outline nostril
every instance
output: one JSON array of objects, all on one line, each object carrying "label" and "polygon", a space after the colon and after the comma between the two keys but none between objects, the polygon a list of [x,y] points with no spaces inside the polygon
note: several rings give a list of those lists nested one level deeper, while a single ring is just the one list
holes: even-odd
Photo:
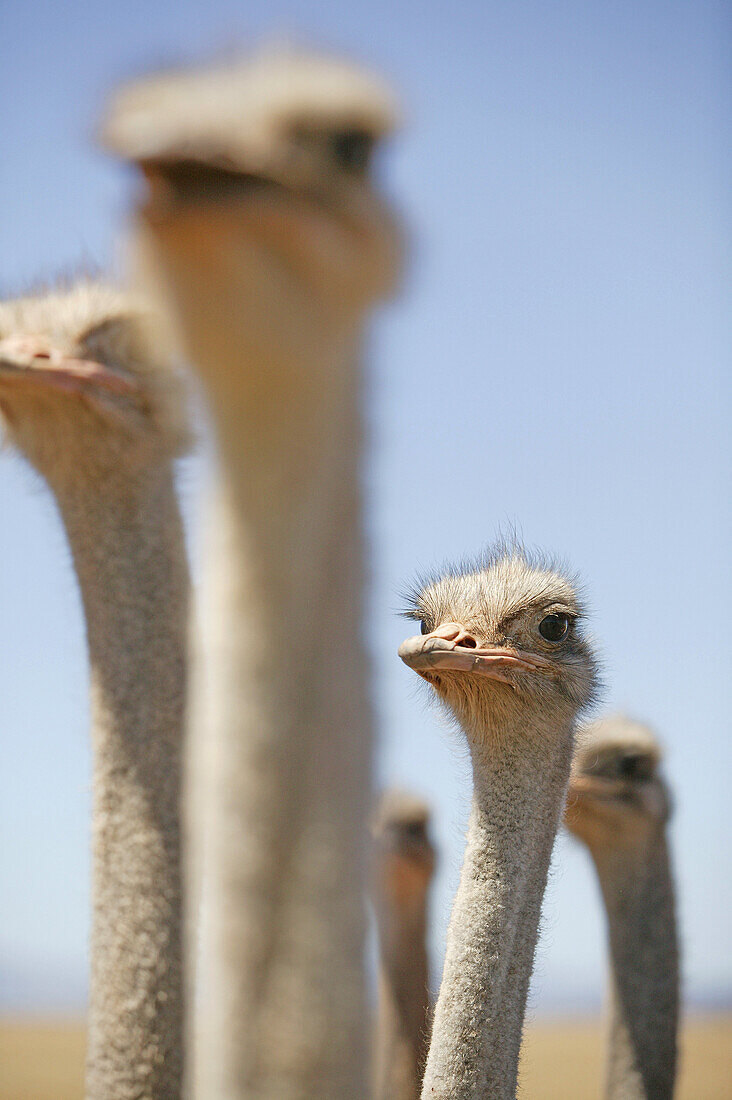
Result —
[{"label": "nostril", "polygon": [[477,642],[473,637],[469,635],[465,635],[457,640],[456,644],[464,648],[474,649],[477,648]]}]

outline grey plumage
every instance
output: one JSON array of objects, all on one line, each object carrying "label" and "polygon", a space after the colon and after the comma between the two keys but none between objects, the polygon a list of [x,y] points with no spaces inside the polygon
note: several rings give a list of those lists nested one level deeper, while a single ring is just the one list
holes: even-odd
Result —
[{"label": "grey plumage", "polygon": [[93,773],[91,969],[86,1093],[88,1100],[179,1100],[183,1068],[183,991],[181,875],[179,809],[186,660],[188,577],[181,523],[173,485],[172,460],[188,440],[181,380],[151,342],[148,315],[138,302],[107,286],[83,282],[62,291],[0,305],[0,407],[8,437],[44,477],[55,496],[68,535],[84,604],[91,671]]},{"label": "grey plumage", "polygon": [[380,799],[372,826],[372,893],[379,937],[379,984],[374,1057],[374,1100],[416,1100],[419,1096],[429,1041],[430,1005],[427,948],[428,896],[435,865],[435,852],[429,834],[429,808],[421,799],[400,790],[389,790]]},{"label": "grey plumage", "polygon": [[676,1070],[679,1003],[679,955],[674,890],[666,827],[671,810],[669,790],[660,770],[662,754],[656,735],[647,727],[624,716],[615,716],[592,723],[581,732],[573,767],[564,820],[572,833],[587,846],[596,868],[606,910],[611,963],[610,1022],[605,1096],[612,1100],[668,1100],[673,1094]]},{"label": "grey plumage", "polygon": [[[424,622],[424,633],[401,646],[402,658],[429,681],[441,703],[464,731],[472,759],[474,788],[464,862],[449,928],[444,972],[436,1009],[422,1097],[458,1100],[486,1096],[507,1100],[515,1095],[520,1037],[548,866],[566,790],[576,717],[596,696],[597,661],[582,631],[582,608],[573,582],[518,548],[500,549],[466,571],[449,570],[419,591],[410,614]],[[555,642],[543,637],[540,627],[551,634],[546,621],[563,634]]]},{"label": "grey plumage", "polygon": [[206,817],[209,918],[203,929],[203,958],[210,978],[194,1028],[194,1092],[203,1100],[361,1097],[367,1089],[367,1019],[363,971],[365,848],[371,785],[372,728],[361,626],[363,577],[360,487],[361,426],[359,344],[367,310],[394,288],[401,244],[395,223],[369,172],[370,149],[394,124],[391,96],[380,82],[356,67],[322,56],[287,52],[139,82],[115,97],[103,130],[108,147],[138,164],[149,183],[137,212],[134,238],[139,270],[202,379],[213,417],[219,457],[218,483],[211,511],[202,604],[203,637],[194,667],[192,795]]}]

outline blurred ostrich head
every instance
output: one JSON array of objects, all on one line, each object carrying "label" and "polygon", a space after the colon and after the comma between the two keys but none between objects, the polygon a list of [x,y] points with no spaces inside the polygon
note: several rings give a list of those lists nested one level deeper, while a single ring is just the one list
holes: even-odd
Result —
[{"label": "blurred ostrich head", "polygon": [[660,772],[662,753],[657,737],[648,727],[625,716],[618,715],[596,721],[580,731],[573,763],[564,821],[571,832],[596,852],[640,845],[646,842],[664,826],[671,812],[671,802],[668,788]]},{"label": "blurred ostrich head", "polygon": [[159,234],[175,225],[204,261],[224,222],[232,242],[262,247],[293,274],[330,295],[367,301],[390,293],[399,269],[400,241],[395,222],[375,184],[372,169],[375,152],[397,124],[396,102],[387,87],[365,70],[329,56],[301,50],[266,50],[233,63],[160,74],[124,87],[113,100],[102,129],[102,141],[112,151],[139,164],[148,182],[148,194],[140,212]]},{"label": "blurred ostrich head", "polygon": [[67,287],[29,297],[0,303],[0,417],[8,440],[19,448],[42,473],[59,477],[72,474],[80,462],[112,468],[121,461],[129,467],[154,448],[175,456],[188,442],[184,380],[154,342],[150,312],[136,299],[105,283],[83,280]]},{"label": "blurred ostrich head", "polygon": [[372,824],[372,834],[374,854],[374,872],[377,882],[376,898],[385,900],[399,911],[409,910],[416,904],[422,905],[435,869],[435,852],[429,833],[430,810],[427,804],[414,795],[398,790],[389,790],[383,795],[375,813]]}]

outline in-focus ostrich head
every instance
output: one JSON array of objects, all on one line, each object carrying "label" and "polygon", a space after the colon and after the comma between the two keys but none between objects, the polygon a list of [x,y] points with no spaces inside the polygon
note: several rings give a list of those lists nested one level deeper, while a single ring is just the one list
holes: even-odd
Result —
[{"label": "in-focus ostrich head", "polygon": [[429,835],[430,811],[425,802],[410,794],[397,790],[390,790],[383,795],[375,813],[372,824],[374,871],[376,878],[376,896],[381,901],[388,901],[392,908],[406,913],[414,906],[422,907],[435,868],[435,851]]},{"label": "in-focus ostrich head", "polygon": [[66,289],[0,303],[0,421],[7,437],[45,474],[71,471],[79,459],[112,463],[123,456],[127,464],[148,453],[151,447],[176,455],[187,443],[183,379],[162,356],[153,353],[147,312],[136,300],[103,283],[82,281]]},{"label": "in-focus ostrich head", "polygon": [[396,106],[390,91],[367,71],[330,57],[301,51],[279,50],[259,54],[233,64],[158,75],[125,87],[114,99],[103,127],[102,140],[110,150],[139,164],[148,182],[148,196],[142,207],[143,218],[159,233],[184,233],[184,246],[204,262],[210,249],[222,246],[222,232],[234,246],[262,247],[291,273],[330,296],[368,301],[391,292],[399,265],[400,244],[394,221],[373,180],[372,167],[375,150],[396,125]]},{"label": "in-focus ostrich head", "polygon": [[473,563],[453,568],[424,583],[414,593],[407,616],[420,621],[421,633],[405,641],[398,651],[403,661],[430,684],[441,701],[448,707],[472,739],[495,736],[505,722],[513,726],[516,717],[531,711],[531,723],[540,726],[567,722],[593,701],[597,688],[597,662],[582,632],[583,609],[574,583],[551,564],[514,547],[500,547]]},{"label": "in-focus ostrich head", "polygon": [[565,823],[571,832],[595,851],[620,849],[644,844],[663,827],[670,814],[671,806],[668,788],[659,771],[662,754],[657,738],[648,727],[622,716],[613,716],[592,723],[580,731],[574,758],[565,814]]}]

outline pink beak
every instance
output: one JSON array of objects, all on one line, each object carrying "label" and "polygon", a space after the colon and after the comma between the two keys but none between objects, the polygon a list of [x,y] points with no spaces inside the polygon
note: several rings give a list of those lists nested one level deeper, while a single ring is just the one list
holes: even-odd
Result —
[{"label": "pink beak", "polygon": [[94,361],[68,356],[52,346],[48,339],[43,336],[28,335],[8,337],[0,341],[0,374],[4,381],[41,385],[71,392],[84,392],[86,386],[90,383],[112,393],[125,395],[135,393],[139,386],[134,378],[114,368]]},{"label": "pink beak", "polygon": [[451,672],[466,672],[513,684],[512,674],[522,671],[553,673],[555,668],[550,661],[537,655],[528,654],[506,647],[482,647],[459,645],[463,637],[470,637],[460,624],[448,624],[427,635],[417,635],[404,641],[398,651],[400,658],[412,669],[422,675],[440,671]]}]

